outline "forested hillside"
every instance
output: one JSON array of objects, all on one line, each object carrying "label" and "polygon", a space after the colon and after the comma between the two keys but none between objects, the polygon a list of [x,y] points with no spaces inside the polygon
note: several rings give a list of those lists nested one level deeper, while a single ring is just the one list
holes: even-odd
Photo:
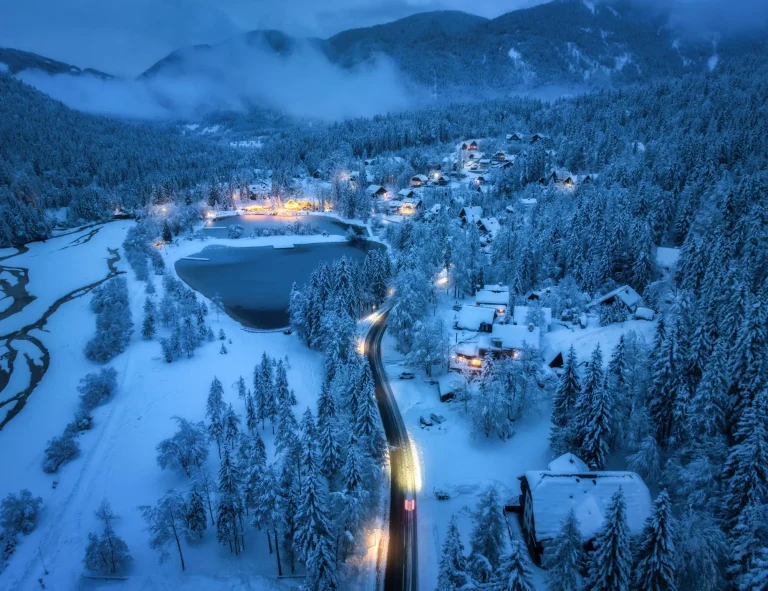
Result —
[{"label": "forested hillside", "polygon": [[176,128],[156,124],[130,123],[83,114],[72,110],[7,75],[0,75],[0,245],[16,244],[46,236],[50,225],[44,214],[44,209],[70,206],[71,221],[103,219],[118,206],[129,209],[197,187],[231,180],[240,170],[240,156],[235,152],[201,140],[182,136]]}]

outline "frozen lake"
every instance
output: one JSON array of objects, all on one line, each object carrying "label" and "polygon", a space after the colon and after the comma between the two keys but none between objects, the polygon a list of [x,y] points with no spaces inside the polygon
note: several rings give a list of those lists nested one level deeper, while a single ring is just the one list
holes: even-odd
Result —
[{"label": "frozen lake", "polygon": [[325,232],[331,235],[344,235],[349,225],[334,218],[326,216],[309,214],[287,215],[247,215],[229,216],[206,222],[205,227],[214,237],[219,235],[226,237],[226,230],[230,225],[237,224],[242,225],[246,236],[255,230],[261,230],[283,228],[290,223],[297,223],[302,226],[310,224],[316,228],[320,233]]},{"label": "frozen lake", "polygon": [[209,246],[192,256],[203,260],[180,259],[175,266],[178,275],[194,289],[211,298],[218,294],[229,314],[244,325],[252,328],[271,329],[284,327],[289,324],[288,309],[290,291],[294,282],[300,286],[307,282],[311,274],[321,262],[331,262],[344,256],[354,261],[361,261],[370,248],[381,248],[377,243],[364,242],[353,245],[343,242],[336,243],[296,245],[292,248],[276,249],[271,246],[263,247],[239,247]]}]

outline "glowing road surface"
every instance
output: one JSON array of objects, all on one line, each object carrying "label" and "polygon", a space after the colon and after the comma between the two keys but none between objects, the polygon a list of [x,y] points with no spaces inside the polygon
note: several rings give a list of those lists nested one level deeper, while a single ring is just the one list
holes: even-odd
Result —
[{"label": "glowing road surface", "polygon": [[390,451],[391,481],[390,504],[389,537],[387,560],[384,579],[384,591],[414,591],[418,590],[417,571],[416,518],[417,514],[416,499],[418,473],[416,474],[410,439],[386,377],[381,356],[381,342],[386,326],[388,310],[377,315],[366,338],[364,348],[370,363],[375,384],[376,397]]}]

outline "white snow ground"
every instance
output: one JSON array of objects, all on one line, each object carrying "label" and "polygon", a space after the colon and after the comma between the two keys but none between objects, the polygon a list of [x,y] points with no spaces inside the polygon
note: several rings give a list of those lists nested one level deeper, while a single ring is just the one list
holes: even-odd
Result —
[{"label": "white snow ground", "polygon": [[[129,349],[110,363],[119,372],[119,388],[112,400],[94,412],[94,429],[80,436],[81,456],[51,476],[42,471],[43,452],[49,439],[60,433],[73,416],[78,402],[77,384],[84,375],[101,367],[86,360],[82,350],[95,330],[95,316],[89,309],[90,295],[66,303],[52,316],[44,331],[33,331],[51,352],[50,368],[22,411],[0,433],[0,498],[26,487],[44,500],[37,529],[27,537],[23,535],[6,571],[0,577],[0,589],[40,590],[37,580],[41,576],[49,589],[71,589],[83,586],[83,558],[88,532],[98,530],[93,511],[105,496],[121,518],[115,529],[126,541],[135,560],[121,589],[284,589],[298,586],[300,579],[277,580],[274,555],[268,555],[264,533],[247,527],[244,556],[236,557],[215,541],[215,532],[209,528],[201,544],[183,546],[187,571],[182,573],[174,551],[167,563],[159,566],[156,553],[147,547],[147,534],[136,506],[153,503],[169,488],[185,489],[189,481],[156,466],[155,445],[175,431],[174,414],[195,421],[203,420],[208,387],[215,375],[224,383],[225,397],[241,415],[245,414],[233,386],[241,374],[250,385],[253,368],[265,350],[273,357],[290,356],[289,381],[300,403],[294,409],[300,415],[308,405],[314,408],[322,372],[321,355],[304,347],[295,335],[247,332],[226,315],[211,314],[208,319],[216,334],[221,327],[232,341],[225,356],[219,354],[219,340],[202,346],[192,359],[166,364],[161,358],[158,341],[142,341],[139,332],[145,296],[143,286],[130,271],[122,251],[118,269],[126,270],[135,331]],[[30,268],[30,291],[39,298],[17,315],[0,323],[0,335],[37,320],[49,304],[69,291],[107,276],[106,247],[118,248],[132,222],[117,222],[104,225],[90,242],[62,250],[82,233],[30,245],[30,251],[8,260],[5,264]],[[333,241],[335,237],[275,237],[271,238],[185,242],[166,250],[166,263],[172,272],[174,259],[196,252],[207,244],[252,246],[293,242]],[[207,466],[216,478],[219,463],[214,446]],[[365,588],[371,577],[362,573],[349,588]],[[269,425],[263,435],[272,459],[272,437]],[[115,582],[90,581],[87,587],[111,587]],[[16,364],[22,369],[14,379],[25,381],[25,364]],[[154,280],[161,292],[161,277]],[[41,556],[49,573],[45,576]]]}]

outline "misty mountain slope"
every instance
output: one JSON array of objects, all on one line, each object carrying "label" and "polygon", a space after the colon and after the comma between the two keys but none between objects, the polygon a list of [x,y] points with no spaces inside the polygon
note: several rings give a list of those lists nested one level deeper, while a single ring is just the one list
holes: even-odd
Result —
[{"label": "misty mountain slope", "polygon": [[66,74],[75,76],[84,75],[89,75],[104,79],[110,79],[115,78],[111,75],[91,68],[82,69],[76,66],[57,61],[34,53],[8,48],[0,48],[0,64],[5,64],[9,73],[16,74],[25,70],[39,70],[51,74]]},{"label": "misty mountain slope", "polygon": [[[667,24],[670,14],[654,12],[628,1],[595,4],[576,0],[557,0],[550,3],[508,13],[492,20],[456,11],[442,11],[419,14],[383,25],[345,31],[325,40],[306,40],[310,46],[318,48],[334,63],[348,69],[367,64],[379,55],[388,57],[410,81],[436,90],[438,94],[455,100],[471,86],[476,94],[485,88],[497,92],[523,85],[561,85],[602,86],[678,75],[706,68],[713,51],[709,40],[680,40]],[[150,77],[169,71],[195,73],[205,70],[205,60],[218,56],[225,60],[234,49],[247,50],[252,48],[277,52],[282,56],[291,55],[300,44],[298,39],[272,31],[256,31],[209,48],[174,53],[157,63],[144,74]]]},{"label": "misty mountain slope", "polygon": [[133,123],[85,114],[71,109],[9,75],[0,75],[0,245],[17,244],[46,235],[48,228],[40,216],[43,209],[75,205],[74,210],[85,219],[99,219],[109,214],[117,203],[130,208],[144,205],[153,195],[188,189],[226,177],[240,168],[240,158],[237,153],[201,139],[184,137],[171,125]]},{"label": "misty mountain slope", "polygon": [[[176,76],[192,73],[198,74],[206,61],[210,60],[218,63],[222,59],[234,58],[250,51],[273,53],[282,57],[286,57],[292,54],[299,43],[305,41],[294,38],[280,31],[272,30],[256,30],[244,34],[215,45],[202,44],[176,50],[156,63],[140,75],[138,79],[147,79],[165,75]],[[307,40],[310,44],[313,40]],[[208,72],[211,68],[205,68]]]}]

